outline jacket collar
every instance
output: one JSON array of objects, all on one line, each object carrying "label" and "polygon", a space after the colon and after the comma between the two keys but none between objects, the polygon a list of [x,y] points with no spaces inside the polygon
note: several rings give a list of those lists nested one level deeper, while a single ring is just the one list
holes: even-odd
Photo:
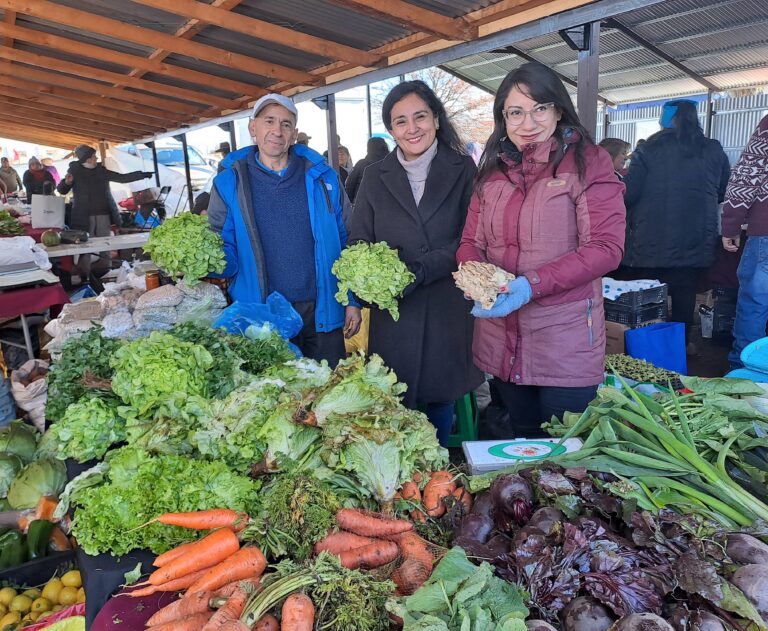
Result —
[{"label": "jacket collar", "polygon": [[[329,166],[322,155],[307,146],[298,144],[291,145],[290,151],[304,160],[306,174],[311,176],[313,179],[330,174],[336,175],[334,170]],[[227,155],[221,162],[223,168],[231,168],[236,161],[247,159],[248,155],[254,152],[258,153],[258,148],[255,144],[235,150]]]},{"label": "jacket collar", "polygon": [[410,185],[405,171],[399,162],[395,150],[389,153],[381,163],[380,171],[382,182],[404,209],[419,223],[426,223],[437,212],[444,201],[459,181],[463,170],[462,156],[439,142],[437,152],[432,162],[426,182],[423,196],[417,208]]},{"label": "jacket collar", "polygon": [[532,159],[535,163],[544,164],[549,162],[553,153],[560,149],[565,152],[569,146],[581,140],[581,135],[577,130],[570,127],[564,127],[560,129],[562,140],[554,135],[544,141],[531,143],[525,146],[520,150],[510,140],[506,138],[500,142],[500,159],[509,167],[515,166],[526,160]]}]

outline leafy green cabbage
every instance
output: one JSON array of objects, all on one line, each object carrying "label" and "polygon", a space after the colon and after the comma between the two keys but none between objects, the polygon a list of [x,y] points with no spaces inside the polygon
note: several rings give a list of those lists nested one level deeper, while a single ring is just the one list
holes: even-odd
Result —
[{"label": "leafy green cabbage", "polygon": [[57,497],[63,490],[66,483],[66,471],[65,466],[62,462],[51,459],[41,459],[26,465],[17,475],[12,482],[8,491],[7,499],[14,510],[34,508],[43,496]]},{"label": "leafy green cabbage", "polygon": [[16,420],[0,430],[0,453],[5,453],[15,455],[22,459],[26,464],[34,458],[37,446],[37,433],[35,429],[20,420]]},{"label": "leafy green cabbage", "polygon": [[20,457],[16,455],[3,452],[0,456],[0,497],[6,497],[11,483],[24,464]]},{"label": "leafy green cabbage", "polygon": [[125,440],[125,422],[118,414],[116,400],[92,397],[70,405],[61,420],[51,426],[46,434],[46,444],[55,445],[56,457],[62,460],[71,458],[81,463],[94,459],[102,458],[111,445]]}]

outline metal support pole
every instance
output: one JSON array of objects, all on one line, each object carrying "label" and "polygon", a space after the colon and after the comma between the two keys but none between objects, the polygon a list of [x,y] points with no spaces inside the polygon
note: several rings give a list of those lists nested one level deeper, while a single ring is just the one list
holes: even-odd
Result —
[{"label": "metal support pole", "polygon": [[580,121],[591,134],[596,133],[599,69],[599,52],[600,22],[598,21],[584,25],[585,33],[584,50],[578,50],[578,73],[577,82],[578,86],[577,101],[577,108]]},{"label": "metal support pole", "polygon": [[187,141],[186,134],[182,134],[174,138],[181,141],[184,158],[185,173],[187,184],[187,190],[189,206],[188,209],[191,211],[194,205],[194,201],[192,187]]},{"label": "metal support pole", "polygon": [[158,162],[156,146],[154,141],[144,144],[151,148],[153,161],[154,170],[156,185],[159,189],[160,185],[159,164]]},{"label": "metal support pole", "polygon": [[713,93],[711,89],[707,93],[706,109],[705,128],[705,134],[707,138],[711,138],[712,134],[714,111],[714,106],[712,97]]},{"label": "metal support pole", "polygon": [[335,94],[329,94],[312,99],[313,103],[326,112],[326,116],[328,143],[328,164],[339,173],[338,152],[339,143],[336,120]]},{"label": "metal support pole", "polygon": [[610,124],[609,113],[608,115],[607,106],[604,106],[603,123],[603,140],[608,136],[608,132]]},{"label": "metal support pole", "polygon": [[366,95],[367,111],[368,133],[368,137],[371,138],[372,136],[372,118],[371,99],[371,95],[370,84],[366,84]]},{"label": "metal support pole", "polygon": [[235,128],[235,124],[234,120],[229,122],[229,127],[230,147],[231,151],[235,151],[237,148],[236,133]]}]

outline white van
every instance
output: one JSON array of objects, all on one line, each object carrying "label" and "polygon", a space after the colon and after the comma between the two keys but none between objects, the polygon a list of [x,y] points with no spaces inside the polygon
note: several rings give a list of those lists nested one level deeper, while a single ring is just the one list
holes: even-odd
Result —
[{"label": "white van", "polygon": [[[190,174],[193,192],[201,191],[208,180],[216,174],[216,170],[195,146],[187,145],[187,153],[189,158]],[[182,144],[177,141],[161,140],[156,142],[156,147],[158,163],[163,165],[185,177],[184,157]],[[140,157],[147,163],[153,165],[152,149],[143,145],[126,145],[118,148]]]}]

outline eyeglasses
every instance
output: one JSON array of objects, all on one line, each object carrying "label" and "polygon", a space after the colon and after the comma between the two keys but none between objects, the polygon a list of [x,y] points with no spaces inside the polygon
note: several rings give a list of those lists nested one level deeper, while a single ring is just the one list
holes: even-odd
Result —
[{"label": "eyeglasses", "polygon": [[512,107],[502,110],[503,117],[508,124],[516,126],[523,123],[527,114],[530,114],[533,121],[541,123],[546,121],[549,117],[551,111],[556,107],[554,102],[539,104],[529,111],[518,107]]}]

